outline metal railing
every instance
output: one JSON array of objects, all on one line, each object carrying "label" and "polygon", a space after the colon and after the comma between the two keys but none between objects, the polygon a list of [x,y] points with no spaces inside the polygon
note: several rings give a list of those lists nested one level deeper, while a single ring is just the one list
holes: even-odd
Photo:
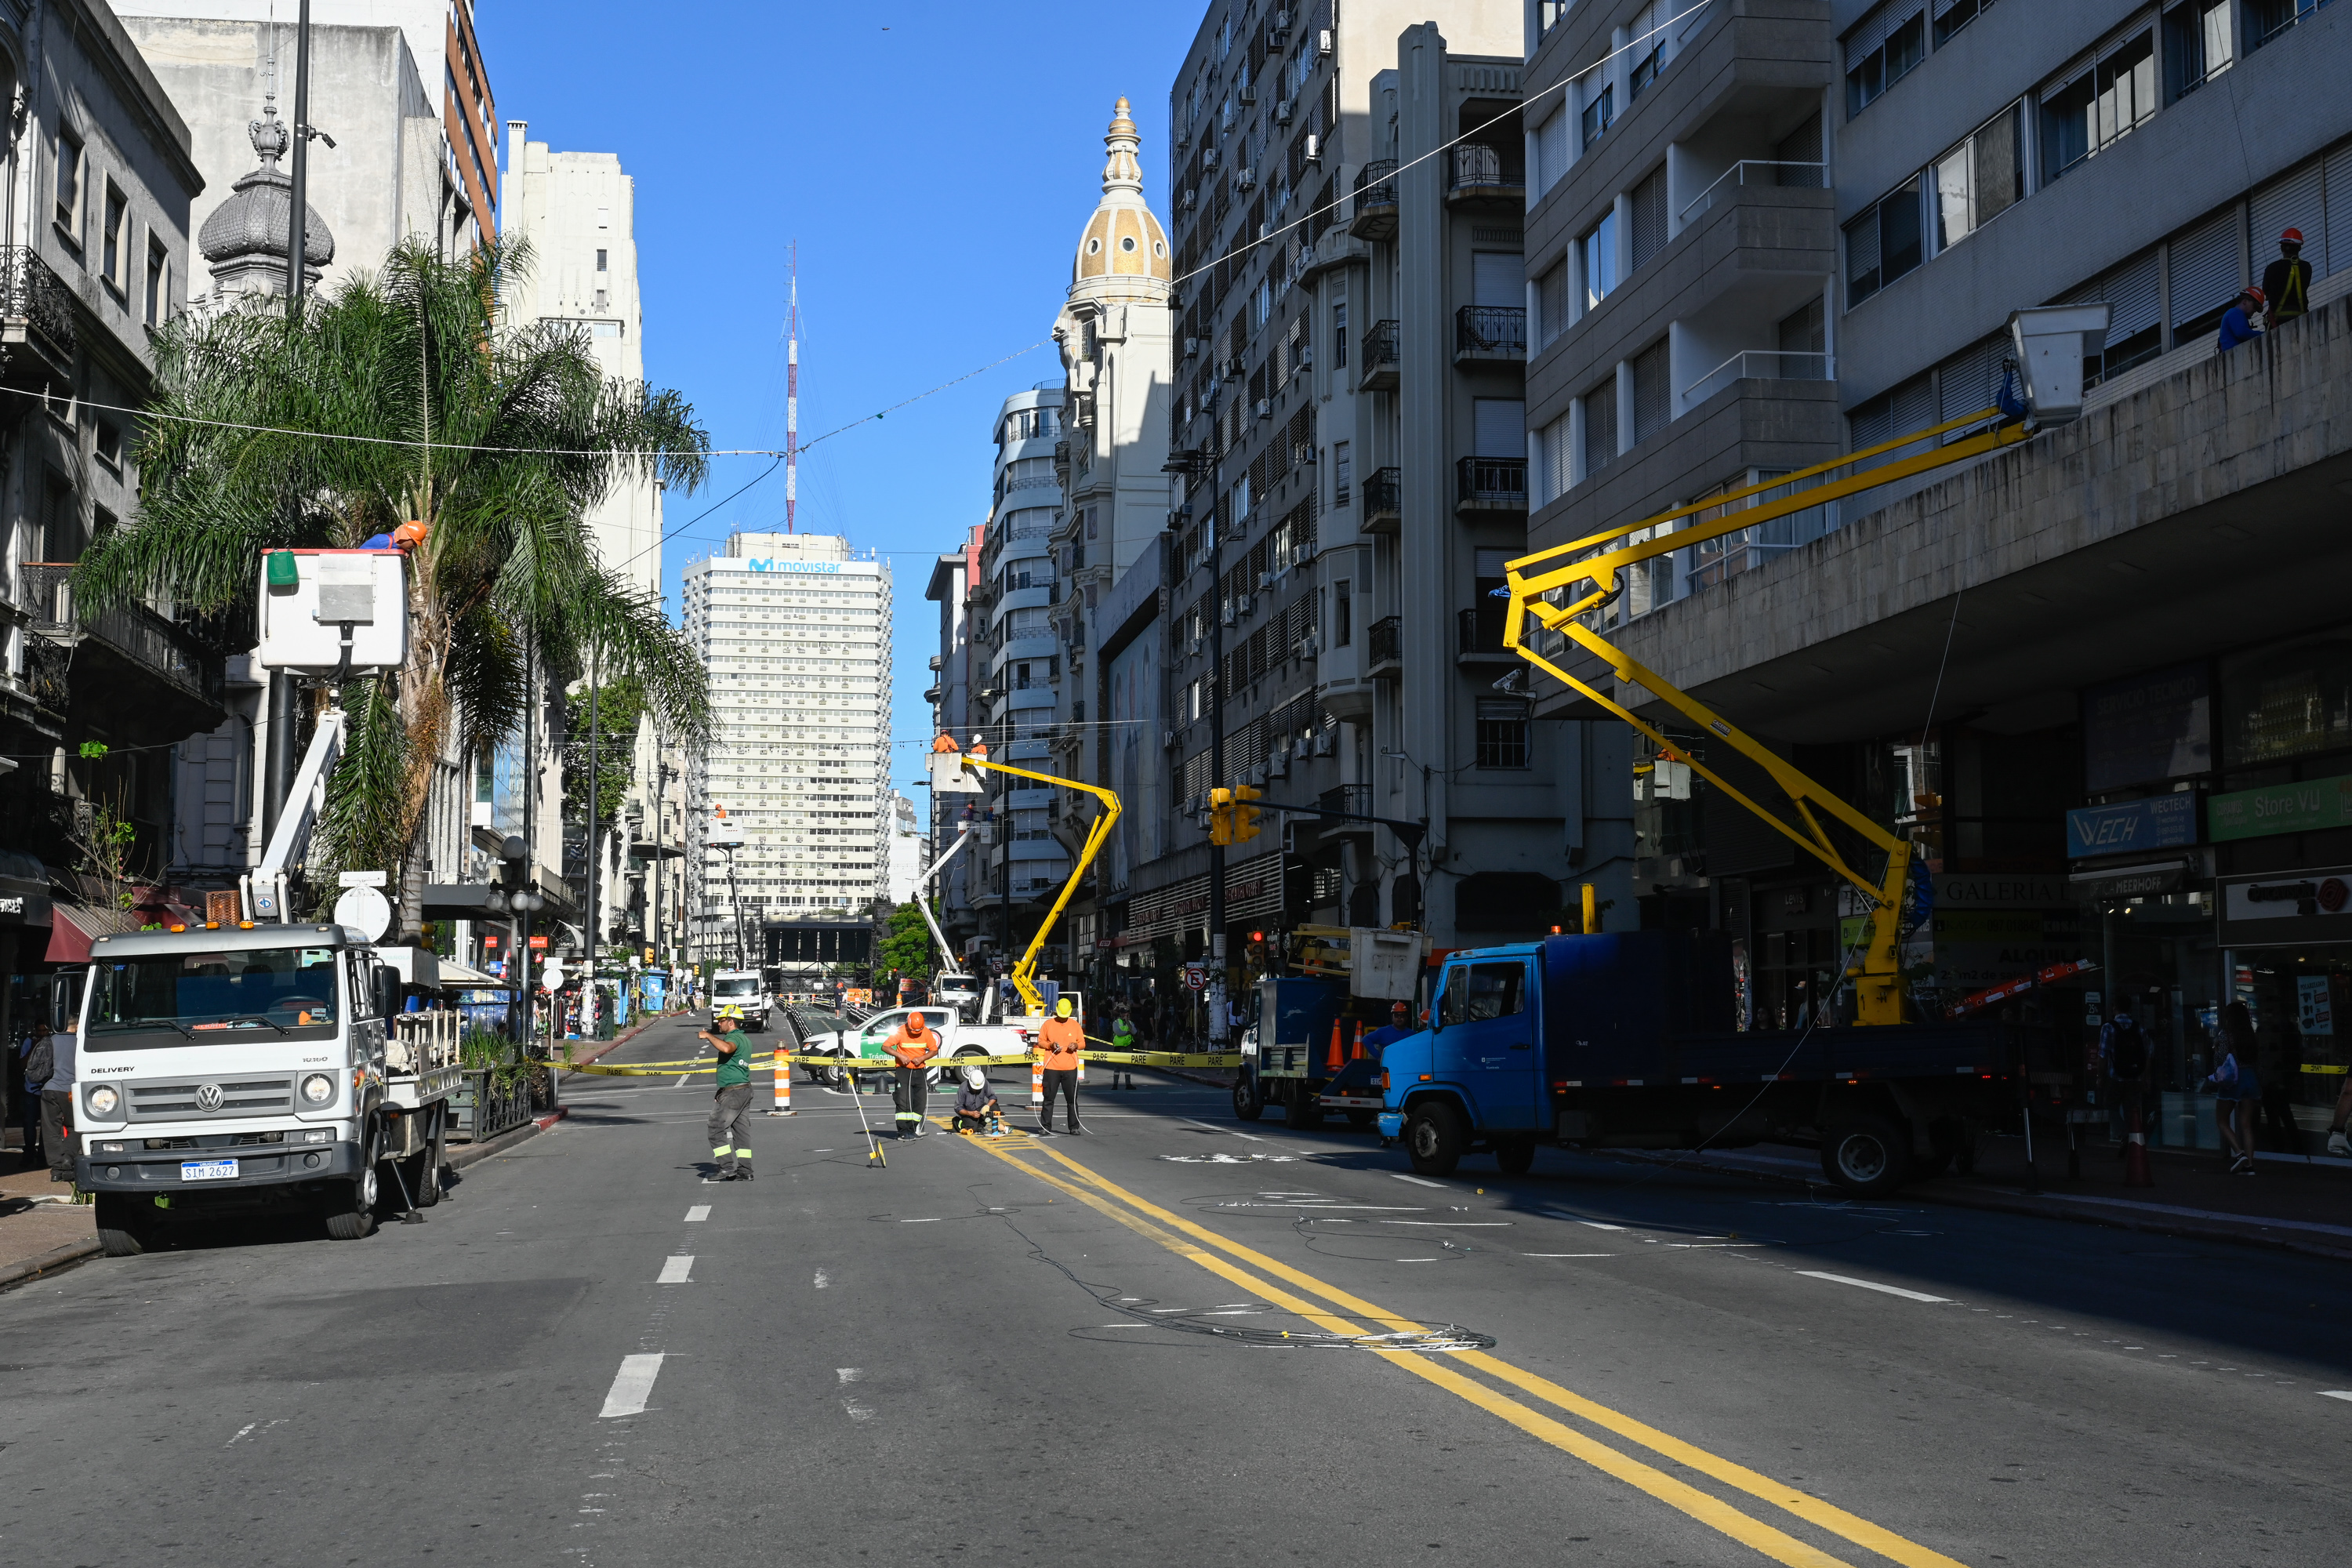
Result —
[{"label": "metal railing", "polygon": [[1450,188],[1456,191],[1484,189],[1512,189],[1524,187],[1524,177],[1513,174],[1506,169],[1500,151],[1494,147],[1475,143],[1465,143],[1451,149]]},{"label": "metal railing", "polygon": [[1369,815],[1370,811],[1370,785],[1364,784],[1351,784],[1334,786],[1320,792],[1317,804],[1325,810],[1355,812]]},{"label": "metal railing", "polygon": [[1360,214],[1367,206],[1395,205],[1397,198],[1393,179],[1397,167],[1397,160],[1384,159],[1367,163],[1360,171],[1355,183],[1354,210]]},{"label": "metal railing", "polygon": [[[1748,350],[1736,353],[1682,394],[1685,407],[1695,405],[1731,381],[1744,378],[1833,381],[1835,377],[1833,356],[1822,352]],[[1761,369],[1752,367],[1750,362],[1762,362]]]},{"label": "metal railing", "polygon": [[75,300],[70,288],[31,247],[14,246],[0,248],[0,320],[25,322],[28,335],[44,341],[44,345],[60,359],[70,363],[79,346]]},{"label": "metal railing", "polygon": [[1498,600],[1458,611],[1458,652],[1463,655],[1505,655],[1504,633],[1507,614],[1507,601]]},{"label": "metal railing", "polygon": [[1368,630],[1370,665],[1402,664],[1402,621],[1400,616],[1390,616],[1373,622]]},{"label": "metal railing", "polygon": [[[1687,222],[1694,215],[1710,206],[1726,185],[1744,185],[1751,183],[1748,170],[1776,172],[1769,181],[1759,173],[1752,183],[1799,188],[1822,188],[1825,183],[1825,163],[1771,160],[1742,160],[1733,164],[1678,214],[1678,222]],[[1800,171],[1800,177],[1792,178],[1780,171]]]},{"label": "metal railing", "polygon": [[1362,486],[1363,516],[1368,517],[1383,514],[1401,515],[1401,469],[1396,467],[1382,468],[1365,478]]},{"label": "metal railing", "polygon": [[1527,312],[1524,307],[1465,306],[1457,310],[1455,352],[1506,357],[1524,357],[1527,352]]},{"label": "metal railing", "polygon": [[205,701],[216,701],[221,694],[222,671],[218,663],[203,657],[180,628],[154,611],[142,605],[119,605],[86,616],[74,604],[71,579],[75,565],[68,563],[26,563],[19,565],[19,600],[34,631],[57,638],[87,634]]},{"label": "metal railing", "polygon": [[1399,367],[1401,356],[1400,329],[1398,321],[1391,319],[1375,322],[1366,332],[1362,340],[1360,375],[1367,377],[1384,371],[1392,372]]},{"label": "metal railing", "polygon": [[1489,457],[1469,456],[1457,459],[1457,500],[1459,503],[1525,508],[1528,498],[1528,464],[1525,457]]}]

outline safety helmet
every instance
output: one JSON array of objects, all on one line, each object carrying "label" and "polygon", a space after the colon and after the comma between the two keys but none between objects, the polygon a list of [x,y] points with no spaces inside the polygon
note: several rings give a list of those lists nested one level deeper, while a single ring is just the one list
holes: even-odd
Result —
[{"label": "safety helmet", "polygon": [[1056,1016],[1066,1018],[1072,1016],[1074,1012],[1073,1004],[1067,997],[1057,999],[1055,1011]]},{"label": "safety helmet", "polygon": [[417,521],[404,521],[392,531],[391,542],[394,548],[405,552],[424,543],[430,531],[426,524]]},{"label": "safety helmet", "polygon": [[962,1069],[962,1079],[965,1086],[974,1090],[983,1089],[987,1085],[987,1076],[983,1068],[977,1066],[968,1066]]},{"label": "safety helmet", "polygon": [[714,1021],[741,1021],[745,1016],[742,1008],[739,1005],[723,1005],[714,1013]]},{"label": "safety helmet", "polygon": [[2278,238],[2281,244],[2300,247],[2305,243],[2305,237],[2299,228],[2291,226],[2284,230]]},{"label": "safety helmet", "polygon": [[2257,286],[2249,285],[2242,292],[2240,298],[2252,300],[2258,307],[2266,304],[2266,298],[2262,289]]}]

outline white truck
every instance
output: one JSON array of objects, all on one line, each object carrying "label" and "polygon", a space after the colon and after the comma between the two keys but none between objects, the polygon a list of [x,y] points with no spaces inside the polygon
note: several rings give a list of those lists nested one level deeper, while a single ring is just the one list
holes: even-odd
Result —
[{"label": "white truck", "polygon": [[713,975],[709,985],[712,1008],[732,1005],[741,1010],[746,1032],[762,1032],[769,1026],[772,1004],[763,978],[758,971],[718,971]]},{"label": "white truck", "polygon": [[330,1237],[355,1240],[372,1232],[379,1214],[428,1207],[438,1201],[451,1097],[462,1082],[457,1012],[401,1013],[407,994],[437,990],[437,961],[428,949],[373,946],[361,931],[335,924],[256,924],[250,921],[100,937],[93,942],[83,997],[73,1089],[76,1181],[95,1194],[99,1238],[110,1257],[144,1252],[163,1229],[268,1214],[320,1215]]},{"label": "white truck", "polygon": [[[929,1028],[940,1037],[939,1063],[927,1077],[936,1087],[959,1058],[1021,1055],[1034,1047],[1034,1020],[995,1025],[963,1023],[954,1007],[929,1004],[919,1007],[900,1007],[877,1013],[845,1029],[810,1034],[801,1038],[798,1053],[877,1061],[886,1058],[882,1045],[901,1026],[909,1013],[923,1012]],[[837,1088],[847,1075],[845,1068],[812,1068],[811,1078]]]}]

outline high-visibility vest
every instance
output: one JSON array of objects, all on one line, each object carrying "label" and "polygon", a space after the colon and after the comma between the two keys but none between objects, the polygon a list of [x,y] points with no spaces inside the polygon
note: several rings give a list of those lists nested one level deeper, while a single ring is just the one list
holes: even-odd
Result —
[{"label": "high-visibility vest", "polygon": [[919,1039],[910,1037],[902,1026],[885,1042],[884,1050],[904,1066],[914,1067],[925,1065],[937,1055],[940,1047],[940,1037],[935,1031],[927,1030]]}]

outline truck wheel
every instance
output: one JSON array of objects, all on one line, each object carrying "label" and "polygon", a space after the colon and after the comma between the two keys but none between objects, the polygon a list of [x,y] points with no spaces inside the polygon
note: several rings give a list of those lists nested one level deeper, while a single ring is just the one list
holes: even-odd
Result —
[{"label": "truck wheel", "polygon": [[1285,1126],[1293,1130],[1303,1130],[1319,1127],[1323,1119],[1323,1110],[1314,1090],[1306,1079],[1292,1080],[1292,1094],[1285,1104]]},{"label": "truck wheel", "polygon": [[1450,1174],[1456,1167],[1467,1142],[1467,1131],[1460,1112],[1447,1101],[1438,1100],[1423,1102],[1411,1112],[1403,1132],[1410,1163],[1421,1174],[1439,1176]]},{"label": "truck wheel", "polygon": [[1238,1120],[1254,1122],[1259,1120],[1265,1108],[1265,1102],[1259,1087],[1253,1078],[1245,1075],[1237,1079],[1232,1089],[1233,1111]]},{"label": "truck wheel", "polygon": [[376,1207],[380,1198],[379,1175],[380,1134],[371,1126],[363,1144],[363,1159],[357,1177],[331,1189],[324,1227],[331,1239],[354,1240],[367,1237],[376,1226]]},{"label": "truck wheel", "polygon": [[1496,1142],[1494,1152],[1498,1167],[1503,1173],[1515,1176],[1524,1174],[1532,1168],[1537,1145],[1532,1140],[1514,1139]]},{"label": "truck wheel", "polygon": [[1912,1163],[1908,1138],[1897,1125],[1883,1117],[1864,1113],[1836,1124],[1826,1132],[1822,1146],[1822,1169],[1829,1181],[1854,1197],[1877,1197],[1894,1192],[1907,1176]]},{"label": "truck wheel", "polygon": [[436,1108],[425,1141],[425,1147],[404,1163],[402,1172],[414,1206],[420,1210],[436,1205],[441,1196],[440,1182],[443,1142],[443,1122],[446,1116],[446,1105]]},{"label": "truck wheel", "polygon": [[142,1201],[129,1194],[100,1193],[96,1196],[97,1236],[105,1256],[112,1258],[136,1257],[153,1248],[155,1241],[154,1224],[147,1215],[152,1212]]}]

